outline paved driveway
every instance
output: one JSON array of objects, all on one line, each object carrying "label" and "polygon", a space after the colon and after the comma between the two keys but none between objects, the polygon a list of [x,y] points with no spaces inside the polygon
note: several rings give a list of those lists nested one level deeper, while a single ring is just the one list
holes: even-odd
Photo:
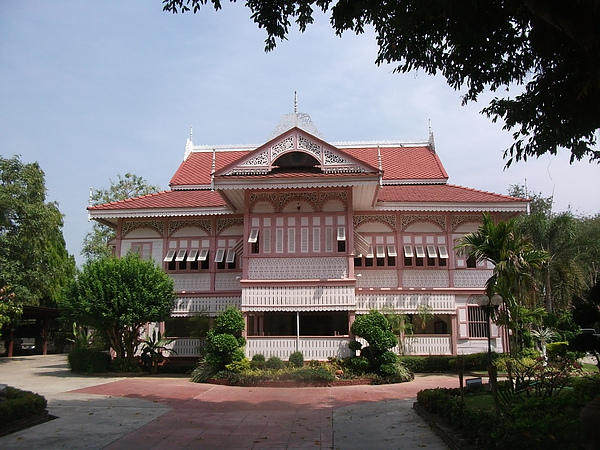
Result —
[{"label": "paved driveway", "polygon": [[441,386],[455,387],[458,382],[456,376],[442,375],[417,376],[414,382],[392,385],[304,388],[245,388],[191,383],[185,378],[142,377],[138,378],[108,378],[76,375],[69,373],[64,355],[49,355],[0,360],[0,382],[45,395],[49,402],[49,412],[59,418],[32,428],[0,438],[0,448],[78,449],[83,448],[102,449],[141,448],[164,449],[196,448],[201,449],[281,449],[304,448],[352,450],[357,449],[406,449],[425,448],[435,450],[448,449],[445,444],[412,409],[418,390]]}]

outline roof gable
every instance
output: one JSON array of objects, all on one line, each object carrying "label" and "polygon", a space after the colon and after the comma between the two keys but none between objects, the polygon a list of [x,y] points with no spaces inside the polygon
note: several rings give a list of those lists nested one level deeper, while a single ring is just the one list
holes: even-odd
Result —
[{"label": "roof gable", "polygon": [[297,169],[305,169],[310,166],[319,168],[321,173],[325,174],[338,173],[361,173],[376,174],[380,171],[369,164],[342,151],[311,134],[297,127],[294,127],[219,170],[215,172],[214,177],[258,175],[268,175],[285,163],[290,173],[294,172],[293,161],[298,161]]}]

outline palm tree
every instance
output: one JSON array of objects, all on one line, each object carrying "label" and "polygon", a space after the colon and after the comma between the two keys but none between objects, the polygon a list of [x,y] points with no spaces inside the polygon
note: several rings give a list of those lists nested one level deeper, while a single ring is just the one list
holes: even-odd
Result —
[{"label": "palm tree", "polygon": [[521,232],[529,238],[536,249],[547,252],[548,256],[541,266],[540,275],[540,284],[543,288],[545,307],[548,313],[553,313],[556,308],[566,309],[574,295],[580,294],[585,288],[585,281],[584,272],[577,260],[579,251],[577,243],[577,221],[569,211],[555,215],[548,215],[540,213],[520,217],[517,223]]},{"label": "palm tree", "polygon": [[465,254],[479,261],[488,261],[494,264],[492,276],[486,281],[485,292],[489,299],[498,293],[503,299],[504,306],[503,314],[506,324],[513,332],[510,338],[510,347],[511,353],[515,354],[519,348],[522,324],[523,307],[535,305],[535,284],[534,270],[539,269],[546,258],[546,252],[533,248],[530,242],[520,233],[516,223],[516,219],[495,222],[489,213],[484,213],[482,223],[477,232],[467,234],[460,239],[456,248],[460,254]]}]

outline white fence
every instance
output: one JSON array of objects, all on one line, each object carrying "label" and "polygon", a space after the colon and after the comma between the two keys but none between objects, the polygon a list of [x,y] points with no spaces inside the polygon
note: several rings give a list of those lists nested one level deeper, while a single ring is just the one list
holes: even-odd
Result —
[{"label": "white fence", "polygon": [[[287,361],[290,354],[296,351],[302,352],[305,360],[326,360],[331,356],[343,358],[352,355],[352,351],[348,347],[349,337],[302,337],[298,339],[294,337],[248,337],[245,352],[247,357],[251,359],[256,354],[261,354],[268,358],[275,356]],[[406,355],[452,355],[452,341],[450,335],[422,336],[417,335],[404,338],[404,351],[400,352],[399,346],[391,350]],[[176,338],[170,347],[177,351],[176,357],[199,357],[199,350],[203,343],[200,339]],[[363,345],[367,343],[362,341]]]}]

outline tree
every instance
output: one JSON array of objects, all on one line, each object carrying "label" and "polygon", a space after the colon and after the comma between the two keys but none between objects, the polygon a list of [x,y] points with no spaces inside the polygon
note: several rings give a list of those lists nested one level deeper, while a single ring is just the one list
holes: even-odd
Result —
[{"label": "tree", "polygon": [[503,299],[504,309],[504,322],[513,332],[510,337],[511,341],[511,352],[515,353],[519,350],[524,319],[538,316],[539,312],[535,307],[535,284],[534,270],[539,269],[547,257],[545,252],[535,249],[529,241],[521,235],[516,225],[516,219],[495,222],[489,213],[484,213],[482,223],[477,232],[465,234],[459,241],[457,248],[459,253],[474,257],[479,261],[488,261],[494,264],[492,275],[487,281],[485,287],[486,295],[491,299],[495,294],[499,294]]},{"label": "tree", "polygon": [[399,344],[389,322],[383,314],[377,311],[372,310],[366,315],[357,316],[351,327],[352,334],[361,337],[367,341],[370,346],[362,348],[361,355],[369,360],[370,367],[378,372],[385,373],[387,368],[395,365],[398,361],[396,355],[389,350]]},{"label": "tree", "polygon": [[540,277],[539,281],[544,293],[545,307],[548,313],[553,313],[557,305],[562,310],[567,310],[570,306],[570,302],[573,296],[579,294],[586,289],[584,272],[579,262],[579,245],[577,241],[577,219],[569,212],[546,216],[539,213],[520,217],[518,221],[519,228],[523,234],[529,238],[534,248],[546,252],[548,257],[542,264],[540,271]]},{"label": "tree", "polygon": [[92,260],[86,263],[69,289],[61,305],[66,316],[79,324],[89,326],[106,335],[117,357],[132,360],[140,341],[140,329],[145,323],[162,321],[169,317],[172,304],[175,298],[172,279],[150,260],[143,260],[136,254],[129,254],[124,257],[108,257]]},{"label": "tree", "polygon": [[[482,112],[494,121],[503,120],[505,129],[512,130],[515,141],[505,152],[508,167],[513,162],[548,153],[556,154],[561,147],[571,151],[571,162],[587,157],[591,160],[600,160],[596,132],[600,126],[600,26],[600,0],[574,0],[566,9],[560,0],[496,1],[475,2],[403,0],[391,1],[333,0],[300,0],[280,2],[269,0],[247,0],[245,4],[252,12],[251,19],[267,32],[266,50],[273,50],[277,39],[285,40],[293,19],[302,33],[313,20],[314,7],[326,12],[331,11],[331,25],[338,35],[348,30],[360,35],[369,25],[374,28],[379,49],[376,63],[397,64],[396,72],[406,72],[420,69],[429,74],[441,73],[453,89],[466,88],[462,104],[475,100],[487,89],[494,91],[520,86],[523,90],[513,98],[494,98]],[[163,10],[173,13],[191,11],[198,12],[209,0],[163,0]],[[216,10],[221,9],[221,0],[210,0]]]},{"label": "tree", "polygon": [[[124,200],[154,193],[160,191],[160,187],[150,184],[143,178],[127,172],[124,176],[117,174],[117,181],[110,180],[110,188],[96,190],[92,193],[90,201],[92,205],[96,205]],[[110,255],[110,250],[108,246],[108,242],[116,237],[114,229],[106,225],[94,222],[91,232],[87,233],[82,244],[81,254],[88,260],[100,258]]]},{"label": "tree", "polygon": [[[37,163],[23,163],[17,155],[9,159],[0,157],[0,286],[14,294],[14,302],[23,305],[46,306],[55,306],[62,289],[73,278],[75,271],[75,263],[73,257],[68,254],[62,232],[63,218],[56,203],[46,201],[46,191],[43,172]],[[14,319],[19,319],[17,314]]]}]

